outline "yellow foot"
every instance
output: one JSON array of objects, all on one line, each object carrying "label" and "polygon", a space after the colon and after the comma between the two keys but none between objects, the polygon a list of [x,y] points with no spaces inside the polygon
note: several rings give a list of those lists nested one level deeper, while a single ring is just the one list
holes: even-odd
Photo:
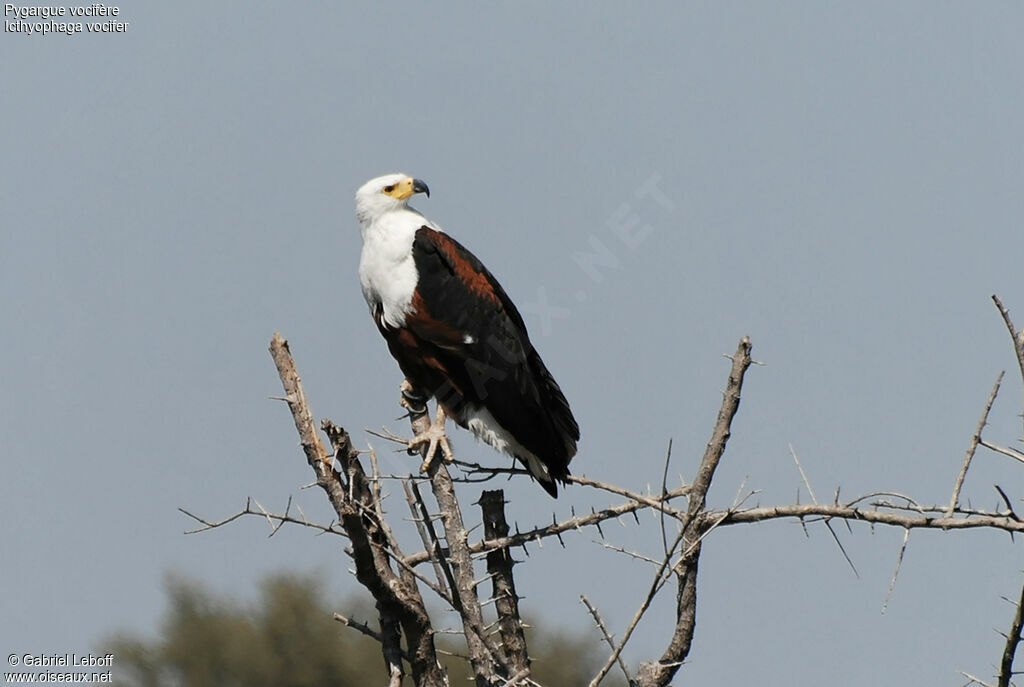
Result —
[{"label": "yellow foot", "polygon": [[446,416],[442,407],[438,404],[436,416],[430,427],[413,438],[409,443],[409,452],[422,451],[425,446],[424,460],[420,468],[421,472],[427,472],[435,459],[438,447],[440,446],[444,461],[451,462],[455,459],[444,429]]}]

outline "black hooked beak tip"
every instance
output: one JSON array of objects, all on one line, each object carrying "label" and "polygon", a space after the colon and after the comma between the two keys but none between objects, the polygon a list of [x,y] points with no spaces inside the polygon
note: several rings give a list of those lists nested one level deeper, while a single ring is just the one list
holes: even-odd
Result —
[{"label": "black hooked beak tip", "polygon": [[419,179],[413,179],[413,193],[424,193],[429,199],[430,195],[430,191],[429,188],[425,182]]}]

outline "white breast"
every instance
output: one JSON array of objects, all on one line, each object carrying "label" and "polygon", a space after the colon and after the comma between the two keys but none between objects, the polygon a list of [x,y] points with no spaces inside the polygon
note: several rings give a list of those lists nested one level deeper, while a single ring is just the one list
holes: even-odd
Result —
[{"label": "white breast", "polygon": [[409,311],[418,276],[412,253],[412,246],[416,230],[426,222],[422,216],[413,211],[403,209],[384,214],[368,226],[362,227],[363,245],[359,268],[359,276],[364,296],[372,312],[381,304],[385,324],[392,327],[404,326],[406,315]]}]

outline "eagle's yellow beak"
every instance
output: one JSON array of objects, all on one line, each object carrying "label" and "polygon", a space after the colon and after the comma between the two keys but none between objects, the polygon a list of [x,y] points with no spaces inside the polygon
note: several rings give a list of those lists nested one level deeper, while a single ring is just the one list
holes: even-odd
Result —
[{"label": "eagle's yellow beak", "polygon": [[429,198],[430,192],[428,186],[421,180],[410,177],[407,177],[391,187],[385,187],[384,193],[400,200],[404,200],[410,197],[416,193],[425,193]]}]

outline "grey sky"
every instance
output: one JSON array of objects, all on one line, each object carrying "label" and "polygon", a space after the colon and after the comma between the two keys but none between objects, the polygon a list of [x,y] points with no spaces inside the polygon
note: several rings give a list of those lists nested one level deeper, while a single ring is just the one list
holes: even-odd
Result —
[{"label": "grey sky", "polygon": [[[744,481],[761,504],[793,502],[802,483],[788,452],[792,443],[821,498],[886,489],[944,503],[996,373],[1010,371],[988,431],[1005,444],[1020,439],[1021,392],[1007,335],[989,296],[997,292],[1024,324],[1021,278],[1024,165],[1024,9],[1016,3],[798,3],[437,5],[138,2],[120,8],[129,31],[116,35],[0,35],[0,318],[5,336],[0,374],[0,453],[3,465],[0,649],[18,653],[86,652],[115,628],[152,632],[163,605],[162,576],[175,570],[245,599],[262,573],[283,568],[318,569],[339,597],[358,588],[336,543],[293,528],[267,540],[264,522],[188,537],[179,506],[210,517],[231,513],[250,495],[279,510],[292,494],[310,517],[331,519],[321,494],[299,489],[310,480],[285,407],[266,398],[281,390],[265,347],[275,329],[289,338],[315,411],[353,430],[395,424],[398,370],[366,313],[355,274],[360,244],[351,201],[357,185],[377,174],[402,170],[427,180],[433,193],[415,204],[483,259],[523,310],[535,342],[571,401],[583,435],[573,471],[636,488],[659,482],[668,437],[675,439],[672,473],[690,476],[711,430],[728,364],[720,357],[749,333],[757,360],[711,499],[726,506]],[[1021,548],[996,534],[914,535],[886,614],[880,612],[903,533],[838,529],[861,574],[855,579],[826,531],[782,523],[717,532],[702,558],[697,639],[684,678],[694,684],[963,684],[957,670],[992,675],[1012,611],[999,595],[1016,596],[1020,584]],[[601,550],[587,531],[538,551],[517,572],[528,613],[577,631],[591,627],[578,595],[585,592],[621,634],[653,574],[645,565]],[[606,501],[577,487],[556,502],[523,478],[506,484],[510,517],[525,527]],[[973,467],[963,495],[979,507],[996,505],[995,482],[1015,498],[1024,494],[1024,470],[986,454]],[[672,592],[667,592],[628,655],[632,662],[661,652],[671,620]],[[661,535],[647,519],[605,529],[612,543],[657,554]],[[455,430],[455,451],[494,465],[506,460]],[[574,256],[604,249],[612,265],[588,273]],[[395,471],[413,465],[399,454],[389,459]],[[653,183],[668,199],[641,192]]]}]

